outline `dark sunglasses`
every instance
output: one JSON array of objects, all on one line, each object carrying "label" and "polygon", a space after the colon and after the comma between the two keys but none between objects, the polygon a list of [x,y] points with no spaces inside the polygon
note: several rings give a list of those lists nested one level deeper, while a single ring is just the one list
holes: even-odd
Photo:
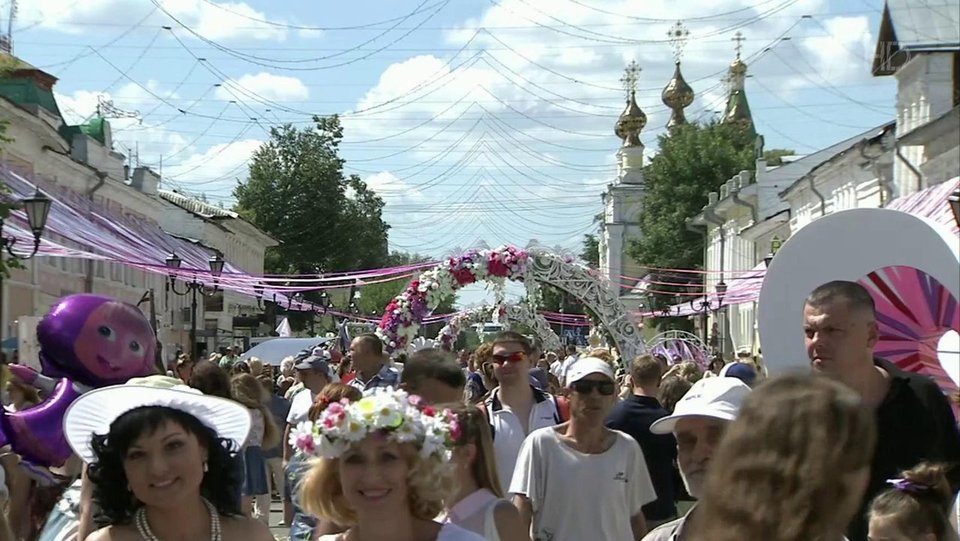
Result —
[{"label": "dark sunglasses", "polygon": [[616,386],[614,382],[604,381],[581,380],[571,383],[572,389],[579,394],[590,394],[595,388],[602,395],[608,396],[613,395],[616,391]]},{"label": "dark sunglasses", "polygon": [[516,363],[520,362],[524,360],[526,355],[523,351],[518,351],[509,354],[503,355],[498,355],[496,354],[491,356],[492,362],[497,365],[501,365],[505,363]]}]

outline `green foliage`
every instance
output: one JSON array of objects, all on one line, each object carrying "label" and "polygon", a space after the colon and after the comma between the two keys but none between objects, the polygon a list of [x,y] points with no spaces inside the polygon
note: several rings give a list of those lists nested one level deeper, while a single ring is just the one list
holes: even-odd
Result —
[{"label": "green foliage", "polygon": [[785,156],[792,156],[797,153],[791,149],[770,149],[763,152],[763,158],[767,163],[768,165],[777,166],[784,164],[782,158]]},{"label": "green foliage", "polygon": [[[0,221],[5,221],[9,216],[11,211],[15,208],[13,203],[10,202],[7,195],[10,193],[10,188],[4,183],[0,182]],[[23,264],[17,259],[11,258],[0,257],[0,274],[5,278],[10,276],[9,271],[12,269],[20,269],[24,268]],[[8,123],[6,120],[0,120],[0,145],[13,141],[6,134]],[[2,76],[6,68],[0,69],[0,76]]]},{"label": "green foliage", "polygon": [[580,258],[590,266],[594,268],[599,267],[599,239],[594,234],[585,234],[583,240]]},{"label": "green foliage", "polygon": [[[382,219],[383,202],[359,177],[343,175],[343,161],[338,153],[343,131],[337,116],[314,118],[314,126],[300,129],[289,124],[271,128],[269,140],[253,154],[249,167],[249,178],[235,187],[233,194],[237,202],[234,210],[247,220],[280,241],[279,246],[269,249],[265,257],[265,272],[280,274],[311,274],[383,267],[388,263],[387,238],[388,225]],[[290,320],[295,329],[303,329],[309,317],[292,314]],[[310,292],[305,295],[306,300],[318,302],[320,292]],[[345,309],[348,302],[338,304],[334,305]]]},{"label": "green foliage", "polygon": [[[628,254],[645,267],[690,269],[703,267],[704,238],[700,234],[687,230],[685,220],[700,213],[707,202],[708,192],[719,190],[720,186],[739,171],[752,169],[754,158],[753,137],[749,132],[730,125],[713,123],[705,125],[690,124],[682,126],[659,138],[660,151],[645,169],[646,194],[639,224],[644,237],[630,241]],[[658,294],[651,296],[651,308],[660,309],[677,301],[673,295]],[[663,282],[680,282],[690,278],[667,273],[653,273],[652,279]],[[658,285],[653,288],[660,291],[690,292],[692,288]],[[688,322],[668,320],[668,327],[683,328]]]},{"label": "green foliage", "polygon": [[343,160],[337,155],[343,132],[338,117],[314,117],[315,126],[301,129],[288,125],[272,128],[269,140],[251,156],[248,181],[239,183],[233,192],[237,202],[235,210],[246,219],[279,240],[281,244],[268,252],[265,264],[267,273],[316,273],[381,267],[387,260],[387,226],[380,217],[384,202],[357,177],[343,175]]}]

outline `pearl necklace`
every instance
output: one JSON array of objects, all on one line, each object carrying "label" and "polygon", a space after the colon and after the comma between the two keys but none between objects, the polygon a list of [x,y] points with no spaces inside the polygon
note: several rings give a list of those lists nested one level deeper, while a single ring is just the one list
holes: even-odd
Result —
[{"label": "pearl necklace", "polygon": [[[141,538],[145,541],[161,541],[152,531],[147,520],[145,508],[141,507],[135,514],[135,521],[136,527]],[[203,501],[210,515],[210,521],[211,541],[221,541],[221,531],[220,520],[218,512],[214,505],[204,498]]]}]

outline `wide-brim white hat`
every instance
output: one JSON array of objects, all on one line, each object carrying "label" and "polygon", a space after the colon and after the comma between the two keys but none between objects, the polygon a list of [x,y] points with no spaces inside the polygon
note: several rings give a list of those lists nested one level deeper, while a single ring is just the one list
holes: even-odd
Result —
[{"label": "wide-brim white hat", "polygon": [[110,425],[123,414],[140,407],[157,406],[166,407],[182,411],[195,417],[206,426],[215,431],[218,437],[233,440],[238,450],[247,439],[251,426],[251,415],[246,407],[234,401],[202,394],[199,390],[187,386],[178,380],[164,376],[152,376],[144,378],[135,378],[124,384],[100,388],[84,394],[70,405],[63,418],[64,431],[68,444],[87,464],[96,461],[91,445],[93,435],[105,435],[109,433]]}]

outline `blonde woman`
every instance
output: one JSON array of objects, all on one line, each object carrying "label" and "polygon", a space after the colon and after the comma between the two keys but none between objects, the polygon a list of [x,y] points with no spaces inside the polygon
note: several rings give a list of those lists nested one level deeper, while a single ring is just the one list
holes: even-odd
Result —
[{"label": "blonde woman", "polygon": [[242,450],[245,475],[242,492],[242,510],[248,516],[257,515],[262,522],[268,523],[269,517],[270,491],[266,461],[263,455],[263,449],[272,447],[279,443],[281,436],[278,428],[268,407],[269,396],[261,384],[252,374],[240,373],[231,379],[231,392],[233,399],[249,409],[252,421],[250,432]]},{"label": "blonde woman", "polygon": [[518,511],[509,500],[504,499],[504,494],[499,482],[490,426],[484,413],[476,407],[464,406],[453,410],[458,420],[460,435],[453,453],[453,459],[456,469],[458,492],[448,500],[446,520],[482,536],[488,541],[529,541],[529,536],[525,530]]},{"label": "blonde woman", "polygon": [[813,375],[790,375],[773,379],[759,386],[746,399],[736,420],[729,427],[711,460],[704,495],[693,516],[694,541],[736,541],[760,539],[767,541],[841,541],[845,530],[858,509],[867,484],[876,438],[875,416],[848,387],[825,377]]},{"label": "blonde woman", "polygon": [[309,513],[348,527],[347,532],[319,537],[321,541],[483,541],[482,537],[450,523],[440,524],[433,520],[443,508],[443,499],[452,493],[454,488],[453,469],[449,462],[452,448],[460,433],[457,417],[448,410],[437,410],[430,407],[419,408],[419,399],[400,390],[381,389],[357,402],[333,403],[326,408],[317,423],[303,423],[291,435],[291,441],[299,450],[321,457],[304,477],[300,500]]}]

